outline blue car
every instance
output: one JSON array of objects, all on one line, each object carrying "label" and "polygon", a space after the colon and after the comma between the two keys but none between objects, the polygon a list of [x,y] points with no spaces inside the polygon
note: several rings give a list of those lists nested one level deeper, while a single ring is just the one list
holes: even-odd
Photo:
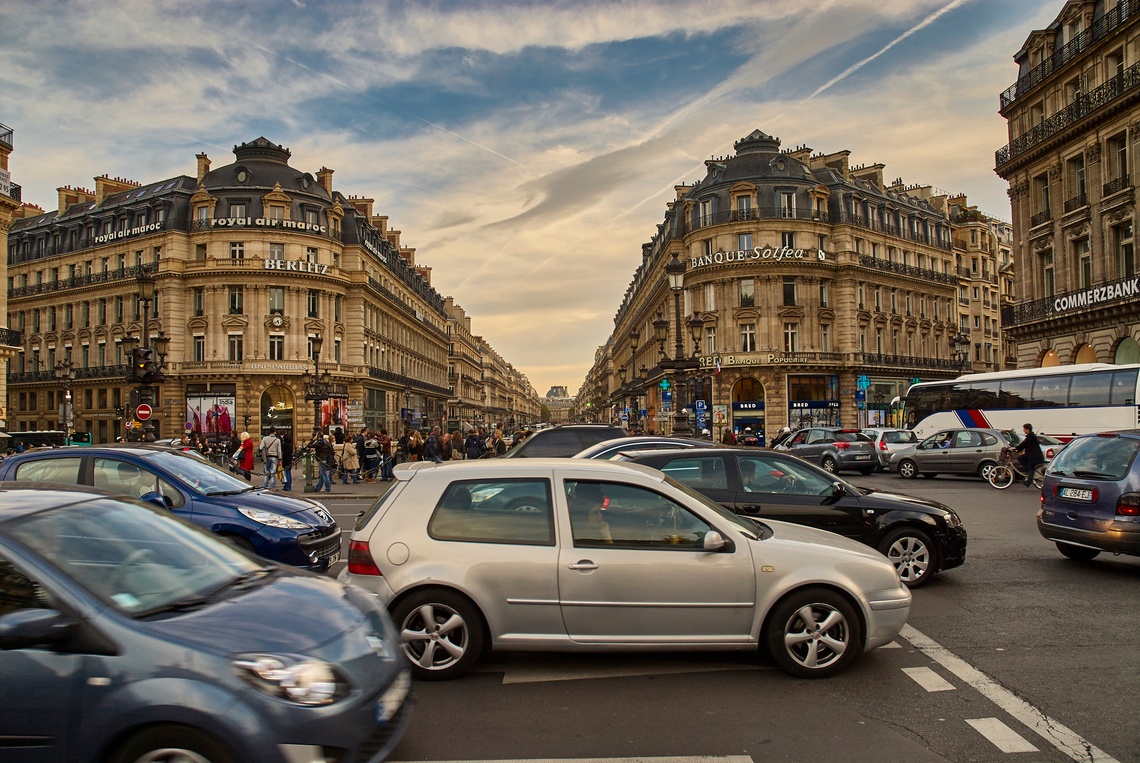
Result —
[{"label": "blue car", "polygon": [[1083,561],[1091,560],[1103,552],[1136,556],[1140,553],[1140,430],[1128,430],[1079,437],[1072,440],[1052,459],[1045,473],[1037,525],[1042,537],[1055,543],[1059,551],[1067,558]]},{"label": "blue car", "polygon": [[203,459],[166,448],[142,445],[106,447],[66,448],[31,451],[6,458],[0,466],[0,480],[89,486],[151,502],[198,526],[231,540],[241,547],[273,561],[323,573],[339,560],[341,543],[339,526],[323,506],[308,499],[293,497],[255,487]]},{"label": "blue car", "polygon": [[211,763],[315,763],[334,760],[376,763],[392,752],[410,722],[409,675],[394,625],[372,596],[330,579],[253,557],[155,507],[86,488],[0,483],[0,747],[2,760],[24,763],[130,763],[166,761],[207,761]]}]

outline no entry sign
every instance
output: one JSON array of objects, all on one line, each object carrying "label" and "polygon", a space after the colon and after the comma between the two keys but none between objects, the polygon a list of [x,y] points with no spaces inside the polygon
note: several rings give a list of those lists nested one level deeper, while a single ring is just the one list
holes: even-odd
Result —
[{"label": "no entry sign", "polygon": [[146,404],[139,404],[136,409],[136,414],[137,418],[144,421],[150,419],[152,414],[152,409],[150,405]]}]

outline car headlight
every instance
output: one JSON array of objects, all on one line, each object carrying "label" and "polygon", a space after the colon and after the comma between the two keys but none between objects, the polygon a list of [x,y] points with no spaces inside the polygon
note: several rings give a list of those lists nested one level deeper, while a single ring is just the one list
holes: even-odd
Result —
[{"label": "car headlight", "polygon": [[962,523],[960,517],[954,512],[948,512],[944,515],[944,519],[946,522],[948,527],[953,528],[959,527]]},{"label": "car headlight", "polygon": [[300,530],[303,529],[310,529],[310,525],[306,523],[272,512],[259,509],[245,508],[238,508],[239,512],[248,518],[261,524],[276,528]]},{"label": "car headlight", "polygon": [[247,654],[236,656],[232,663],[242,677],[254,686],[269,695],[304,706],[318,706],[331,704],[347,696],[349,687],[347,681],[334,666],[326,662],[289,655]]}]

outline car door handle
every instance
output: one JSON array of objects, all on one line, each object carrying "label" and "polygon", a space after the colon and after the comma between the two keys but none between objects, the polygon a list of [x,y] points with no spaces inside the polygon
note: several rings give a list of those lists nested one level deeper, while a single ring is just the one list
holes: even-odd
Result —
[{"label": "car door handle", "polygon": [[749,514],[759,513],[763,507],[761,505],[751,504],[746,504],[741,506],[744,513]]},{"label": "car door handle", "polygon": [[572,570],[589,571],[598,569],[598,565],[589,560],[584,560],[571,564],[567,567]]}]

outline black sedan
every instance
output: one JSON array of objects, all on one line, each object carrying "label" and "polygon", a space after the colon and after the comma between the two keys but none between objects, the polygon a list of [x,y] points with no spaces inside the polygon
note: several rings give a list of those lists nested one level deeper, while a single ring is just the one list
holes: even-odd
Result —
[{"label": "black sedan", "polygon": [[857,487],[795,456],[777,452],[719,448],[631,453],[626,460],[657,469],[741,515],[786,521],[823,529],[863,542],[879,550],[894,563],[902,581],[912,588],[924,584],[931,574],[961,565],[965,558],[967,534],[958,515],[944,504],[909,496]]}]

